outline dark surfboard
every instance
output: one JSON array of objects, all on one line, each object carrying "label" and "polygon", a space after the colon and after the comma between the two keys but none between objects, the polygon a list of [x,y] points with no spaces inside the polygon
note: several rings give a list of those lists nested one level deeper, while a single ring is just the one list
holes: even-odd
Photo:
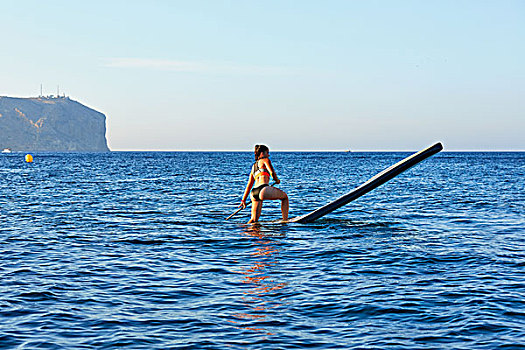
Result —
[{"label": "dark surfboard", "polygon": [[439,142],[431,146],[404,159],[381,172],[350,192],[335,200],[305,215],[293,218],[290,222],[308,223],[328,214],[369,192],[429,157],[441,151],[444,147]]}]

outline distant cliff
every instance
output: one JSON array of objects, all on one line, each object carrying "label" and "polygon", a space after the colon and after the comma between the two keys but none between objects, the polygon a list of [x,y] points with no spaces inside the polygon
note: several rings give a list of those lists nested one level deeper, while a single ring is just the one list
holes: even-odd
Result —
[{"label": "distant cliff", "polygon": [[45,97],[37,98],[22,98],[0,97],[0,150],[7,148],[16,151],[99,152],[109,152],[105,135],[106,131],[105,120],[105,115],[68,98],[49,98]]}]

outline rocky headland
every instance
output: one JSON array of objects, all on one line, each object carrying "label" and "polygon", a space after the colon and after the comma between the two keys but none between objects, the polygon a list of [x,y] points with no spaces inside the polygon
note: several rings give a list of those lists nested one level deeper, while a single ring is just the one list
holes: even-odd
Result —
[{"label": "rocky headland", "polygon": [[7,149],[14,151],[40,151],[63,152],[109,152],[106,139],[106,119],[105,115],[67,97],[52,97],[22,98],[6,97],[0,96],[0,150]]}]

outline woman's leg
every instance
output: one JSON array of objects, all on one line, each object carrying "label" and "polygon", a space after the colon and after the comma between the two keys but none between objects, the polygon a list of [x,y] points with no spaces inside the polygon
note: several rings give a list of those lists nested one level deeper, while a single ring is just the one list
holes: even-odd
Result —
[{"label": "woman's leg", "polygon": [[287,194],[283,191],[275,187],[270,186],[262,189],[259,195],[261,200],[281,200],[281,208],[282,216],[283,220],[288,220],[289,204],[289,200]]},{"label": "woman's leg", "polygon": [[264,202],[260,201],[254,200],[253,196],[251,196],[252,205],[251,212],[251,218],[249,222],[247,223],[254,223],[258,221],[261,215],[262,207],[262,203]]}]

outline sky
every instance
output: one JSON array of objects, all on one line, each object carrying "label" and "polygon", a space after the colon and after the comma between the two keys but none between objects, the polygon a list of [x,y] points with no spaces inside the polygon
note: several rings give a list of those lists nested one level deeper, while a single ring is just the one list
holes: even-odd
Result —
[{"label": "sky", "polygon": [[525,1],[492,0],[366,1],[340,0],[279,0],[103,1],[48,1],[2,0],[0,15],[0,96],[38,97],[42,83],[44,95],[62,93],[106,115],[108,145],[113,150],[251,150],[256,143],[265,143],[273,150],[419,150],[437,141],[443,142],[446,150],[525,150]]}]

